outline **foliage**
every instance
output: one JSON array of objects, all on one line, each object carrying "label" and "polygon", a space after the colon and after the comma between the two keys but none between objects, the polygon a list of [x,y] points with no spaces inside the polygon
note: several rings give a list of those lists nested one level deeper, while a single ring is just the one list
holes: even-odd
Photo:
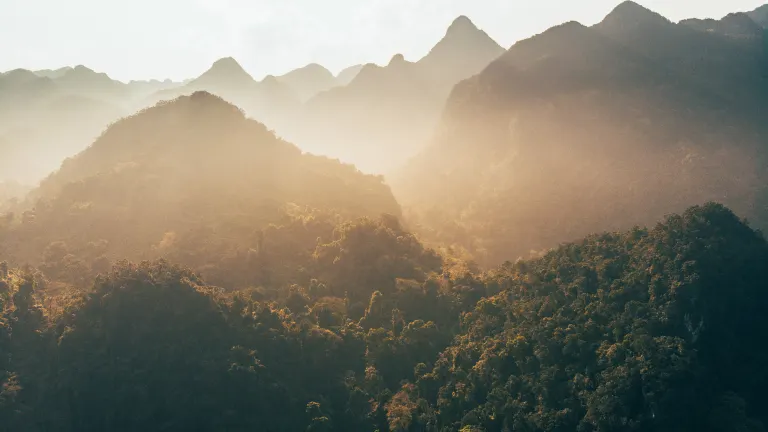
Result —
[{"label": "foliage", "polygon": [[[331,242],[318,244],[307,268],[309,282],[271,291],[261,289],[231,290],[211,286],[191,270],[161,260],[134,264],[122,261],[96,279],[91,289],[50,291],[57,285],[35,270],[0,267],[0,431],[190,430],[341,431],[496,431],[731,430],[762,431],[767,420],[763,411],[768,353],[759,343],[768,328],[762,312],[768,304],[768,242],[721,205],[708,204],[668,218],[654,228],[593,235],[532,260],[506,264],[485,274],[442,272],[439,259],[390,218],[341,223]],[[304,238],[304,229],[286,230],[285,243]],[[67,252],[60,244],[48,249],[51,262]]]}]

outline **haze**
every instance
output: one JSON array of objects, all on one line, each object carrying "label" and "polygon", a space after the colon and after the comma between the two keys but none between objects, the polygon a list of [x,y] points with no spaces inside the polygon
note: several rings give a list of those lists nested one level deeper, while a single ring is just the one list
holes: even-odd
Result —
[{"label": "haze", "polygon": [[572,1],[518,2],[507,0],[167,0],[0,1],[0,432],[185,432],[190,431],[345,432],[768,432],[768,313],[768,4],[746,1]]},{"label": "haze", "polygon": [[[403,53],[408,60],[416,60],[425,54],[441,36],[448,24],[459,15],[467,15],[506,49],[515,42],[566,21],[576,20],[586,25],[595,24],[616,5],[612,0],[571,1],[447,0],[326,0],[133,0],[0,0],[0,69],[53,69],[81,64],[124,81],[140,79],[186,79],[199,75],[215,60],[228,56],[235,57],[257,79],[269,74],[277,75],[313,62],[319,63],[335,73],[348,66],[372,62],[383,64],[395,53]],[[642,4],[674,21],[694,17],[719,18],[730,12],[753,10],[762,3],[758,0],[707,1],[687,0],[645,0]]]}]

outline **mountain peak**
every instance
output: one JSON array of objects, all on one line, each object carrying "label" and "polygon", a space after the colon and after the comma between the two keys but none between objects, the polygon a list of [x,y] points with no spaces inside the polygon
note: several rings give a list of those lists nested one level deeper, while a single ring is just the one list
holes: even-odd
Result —
[{"label": "mountain peak", "polygon": [[224,57],[214,62],[210,69],[212,70],[233,71],[237,71],[237,72],[241,71],[245,72],[241,65],[232,57]]},{"label": "mountain peak", "polygon": [[85,72],[89,73],[93,73],[94,71],[91,69],[83,65],[77,65],[71,70],[80,73],[85,73]]},{"label": "mountain peak", "polygon": [[306,70],[320,72],[324,73],[326,72],[331,73],[325,67],[317,63],[311,63],[301,68]]},{"label": "mountain peak", "polygon": [[253,82],[253,78],[242,67],[233,57],[226,57],[216,61],[208,70],[195,80],[199,84],[218,84],[237,85],[244,82],[248,83]]},{"label": "mountain peak", "polygon": [[608,26],[622,28],[631,27],[639,25],[656,24],[671,24],[670,21],[661,15],[648,9],[641,5],[632,1],[625,1],[612,10],[599,25],[604,26]]},{"label": "mountain peak", "polygon": [[478,27],[465,15],[461,15],[454,20],[447,30],[447,34],[456,34],[473,33],[479,31]]},{"label": "mountain peak", "polygon": [[397,65],[405,63],[405,59],[403,54],[395,54],[390,61],[388,65],[390,66]]}]

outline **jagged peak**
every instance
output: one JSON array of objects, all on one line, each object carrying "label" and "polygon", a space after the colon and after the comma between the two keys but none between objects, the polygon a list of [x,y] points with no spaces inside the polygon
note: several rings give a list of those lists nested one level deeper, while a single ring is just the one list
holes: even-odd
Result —
[{"label": "jagged peak", "polygon": [[208,72],[224,73],[229,74],[244,74],[250,76],[240,64],[232,57],[224,57],[214,62]]},{"label": "jagged peak", "polygon": [[656,23],[663,24],[672,24],[668,19],[657,13],[635,2],[628,0],[620,4],[610,12],[600,24],[604,26],[608,25],[620,27],[632,26],[640,24]]},{"label": "jagged peak", "polygon": [[91,69],[83,65],[76,65],[71,71],[82,73],[84,72],[93,73],[95,72]]},{"label": "jagged peak", "polygon": [[476,53],[494,58],[502,54],[505,50],[492,38],[487,33],[480,29],[466,16],[462,15],[455,19],[446,32],[445,36],[431,49],[429,53],[422,58],[418,63],[434,63],[441,66],[448,59],[452,59],[457,60],[465,55],[473,55]]},{"label": "jagged peak", "polygon": [[388,65],[391,66],[395,65],[404,64],[406,61],[403,54],[398,53],[393,56],[390,61]]},{"label": "jagged peak", "polygon": [[449,27],[446,34],[458,34],[471,33],[479,31],[478,27],[473,23],[471,19],[464,15],[461,15],[454,20]]},{"label": "jagged peak", "polygon": [[227,57],[216,60],[210,68],[193,82],[202,83],[212,80],[217,83],[229,84],[247,82],[252,82],[253,80],[252,76],[246,72],[244,68],[232,57]]},{"label": "jagged peak", "polygon": [[279,85],[280,83],[279,79],[273,75],[269,75],[265,76],[261,82],[261,84],[270,85]]}]

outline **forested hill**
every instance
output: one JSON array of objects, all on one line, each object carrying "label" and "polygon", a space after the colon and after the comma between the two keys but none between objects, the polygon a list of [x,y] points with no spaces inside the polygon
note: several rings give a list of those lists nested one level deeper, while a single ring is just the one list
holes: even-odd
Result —
[{"label": "forested hill", "polygon": [[[362,174],[353,167],[328,158],[304,154],[295,146],[279,139],[262,124],[246,118],[238,108],[209,93],[199,92],[154,107],[122,120],[110,127],[86,150],[63,163],[62,167],[31,192],[28,202],[10,217],[10,228],[3,234],[2,255],[14,262],[36,264],[62,256],[79,257],[87,267],[97,261],[183,255],[180,261],[197,269],[258,247],[269,224],[310,215],[314,212],[332,214],[338,221],[367,216],[377,217],[385,212],[399,218],[400,208],[381,178]],[[310,248],[314,248],[314,236]]]},{"label": "forested hill", "polygon": [[518,43],[478,75],[455,87],[432,144],[391,180],[397,197],[421,224],[420,233],[440,243],[454,243],[469,248],[488,263],[498,263],[598,231],[650,223],[665,215],[708,200],[723,202],[761,226],[768,224],[768,202],[765,187],[768,172],[765,115],[768,111],[768,63],[761,30],[743,14],[727,17],[721,22],[676,24],[634,3],[625,2],[593,28],[570,22]]},{"label": "forested hill", "polygon": [[[294,285],[285,295],[252,290],[227,294],[189,271],[166,263],[120,264],[98,279],[92,288],[53,297],[45,294],[45,281],[33,272],[0,267],[0,431],[97,431],[112,430],[413,431],[763,431],[768,418],[764,410],[768,352],[761,344],[768,327],[765,309],[768,305],[768,242],[720,205],[709,204],[669,218],[653,228],[597,235],[563,246],[536,260],[509,263],[484,275],[442,270],[394,221],[352,223],[339,230],[336,241],[316,251],[317,271],[308,285]],[[367,294],[370,300],[361,310],[354,299]]]}]

